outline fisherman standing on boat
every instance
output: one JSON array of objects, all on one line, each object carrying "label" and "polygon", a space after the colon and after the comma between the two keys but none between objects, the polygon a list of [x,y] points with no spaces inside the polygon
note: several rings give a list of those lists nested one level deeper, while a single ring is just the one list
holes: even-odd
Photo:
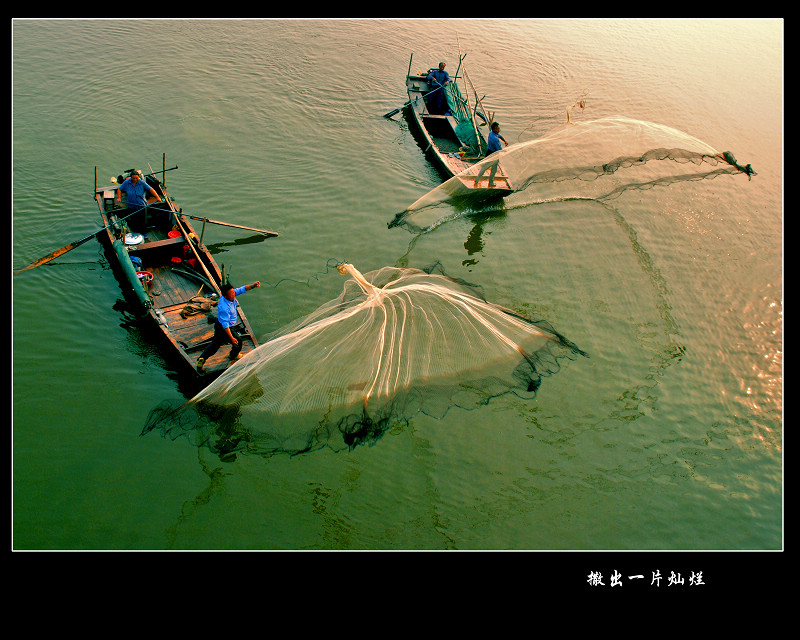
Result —
[{"label": "fisherman standing on boat", "polygon": [[157,192],[142,179],[142,174],[140,170],[134,170],[129,177],[118,187],[116,195],[116,202],[119,204],[121,200],[121,191],[126,192],[128,208],[140,207],[139,208],[147,206],[145,195],[148,192],[152,193],[156,200],[160,202],[160,198]]},{"label": "fisherman standing on boat", "polygon": [[449,74],[444,70],[446,65],[445,62],[440,62],[438,69],[432,70],[426,78],[430,87],[433,91],[428,98],[428,108],[431,114],[436,115],[444,115],[448,110],[448,105],[445,93],[444,88],[450,81]]},{"label": "fisherman standing on boat", "polygon": [[238,360],[243,342],[235,328],[239,318],[237,310],[238,305],[237,296],[260,286],[260,281],[254,283],[235,288],[229,284],[223,285],[221,290],[222,296],[219,300],[217,318],[214,324],[214,334],[211,344],[206,348],[197,361],[197,370],[202,373],[205,361],[215,353],[224,344],[228,342],[233,345],[230,355],[230,360]]},{"label": "fisherman standing on boat", "polygon": [[508,144],[504,137],[500,134],[500,124],[494,121],[491,126],[491,130],[488,136],[487,145],[487,156],[497,151],[501,150],[502,146],[500,142],[501,141],[507,146]]},{"label": "fisherman standing on boat", "polygon": [[[500,133],[500,124],[494,121],[491,126],[491,130],[488,136],[486,157],[491,155],[502,149],[501,140],[507,147],[508,143]],[[495,187],[494,179],[499,165],[499,157],[492,162],[484,163],[479,173],[474,182],[474,186],[477,187],[480,180],[486,171],[491,169],[488,187]]]}]

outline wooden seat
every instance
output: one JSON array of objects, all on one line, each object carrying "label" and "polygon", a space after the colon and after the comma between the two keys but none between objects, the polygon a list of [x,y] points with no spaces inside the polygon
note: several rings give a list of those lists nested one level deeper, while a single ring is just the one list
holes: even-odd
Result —
[{"label": "wooden seat", "polygon": [[136,252],[149,249],[154,249],[172,245],[177,245],[182,244],[185,240],[182,235],[178,237],[146,242],[129,248],[129,252],[133,253]]}]

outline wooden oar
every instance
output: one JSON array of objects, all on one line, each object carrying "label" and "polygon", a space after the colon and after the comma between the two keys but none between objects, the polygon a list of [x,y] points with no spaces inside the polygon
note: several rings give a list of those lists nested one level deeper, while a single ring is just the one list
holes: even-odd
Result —
[{"label": "wooden oar", "polygon": [[276,237],[280,234],[276,232],[239,225],[196,216],[186,215],[190,219],[229,227],[236,228],[263,234],[272,237]]},{"label": "wooden oar", "polygon": [[[179,168],[177,165],[173,167],[169,168],[165,168],[159,171],[153,171],[151,166],[149,165],[148,165],[151,170],[151,173],[145,174],[141,177],[154,176],[155,176],[160,173],[163,174],[167,171],[170,171],[175,170]],[[133,170],[127,170],[128,172]]]},{"label": "wooden oar", "polygon": [[68,244],[37,260],[25,267],[14,272],[16,274],[32,269],[47,263],[81,245],[93,238],[99,233],[105,230],[109,227],[120,222],[137,213],[141,210],[141,208],[128,215],[115,221],[80,240]]},{"label": "wooden oar", "polygon": [[441,89],[444,88],[443,85],[438,85],[440,86],[427,93],[407,102],[401,107],[387,113],[382,117],[389,118],[396,114],[406,107],[422,98],[424,98]]}]

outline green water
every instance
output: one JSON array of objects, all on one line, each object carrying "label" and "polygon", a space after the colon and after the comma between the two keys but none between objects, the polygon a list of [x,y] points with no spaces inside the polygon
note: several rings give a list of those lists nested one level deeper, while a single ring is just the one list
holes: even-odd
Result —
[{"label": "green water", "polygon": [[[186,399],[164,359],[125,312],[120,287],[95,240],[51,263],[12,278],[13,549],[150,550],[510,549],[515,550],[774,550],[783,548],[783,23],[779,21],[451,21],[359,20],[281,21],[24,21],[12,23],[13,268],[18,268],[99,228],[92,200],[95,166],[101,184],[124,169],[179,165],[166,182],[184,212],[280,232],[277,239],[246,243],[234,229],[207,228],[205,239],[238,284],[259,279],[264,286],[241,301],[256,332],[263,337],[339,294],[343,277],[325,270],[328,259],[347,260],[363,272],[394,264],[423,267],[439,260],[450,274],[481,285],[488,300],[547,321],[589,354],[545,380],[533,402],[506,396],[474,411],[451,410],[442,421],[419,415],[370,446],[339,454],[324,450],[297,457],[240,454],[228,463],[182,439],[140,434],[150,410],[161,401]],[[585,200],[534,204],[522,193],[504,215],[458,218],[419,238],[385,223],[441,181],[402,120],[381,117],[405,101],[403,81],[412,52],[415,66],[456,65],[459,45],[468,54],[469,72],[511,142],[534,139],[564,122],[566,108],[586,96],[584,119],[618,114],[672,126],[752,164],[758,176],[735,175],[624,194],[607,205]]]}]

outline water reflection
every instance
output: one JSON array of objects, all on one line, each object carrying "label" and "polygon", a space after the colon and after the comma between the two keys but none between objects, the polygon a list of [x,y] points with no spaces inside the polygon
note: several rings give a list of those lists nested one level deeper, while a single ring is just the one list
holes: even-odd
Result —
[{"label": "water reflection", "polygon": [[474,223],[463,246],[467,251],[468,258],[462,261],[462,266],[467,267],[468,271],[472,271],[472,268],[480,261],[472,256],[479,254],[485,256],[484,250],[486,242],[484,235],[489,235],[493,232],[484,230],[485,225],[501,218],[505,218],[506,212],[504,205],[499,208],[487,211],[466,214],[467,219]]},{"label": "water reflection", "polygon": [[[485,245],[485,243],[482,237],[483,229],[483,224],[478,222],[471,230],[464,245],[464,246],[467,251],[468,256],[472,256],[477,253],[482,252]],[[469,258],[462,261],[462,266],[468,267],[468,271],[472,271],[471,267],[477,264],[478,260],[473,258]]]}]

